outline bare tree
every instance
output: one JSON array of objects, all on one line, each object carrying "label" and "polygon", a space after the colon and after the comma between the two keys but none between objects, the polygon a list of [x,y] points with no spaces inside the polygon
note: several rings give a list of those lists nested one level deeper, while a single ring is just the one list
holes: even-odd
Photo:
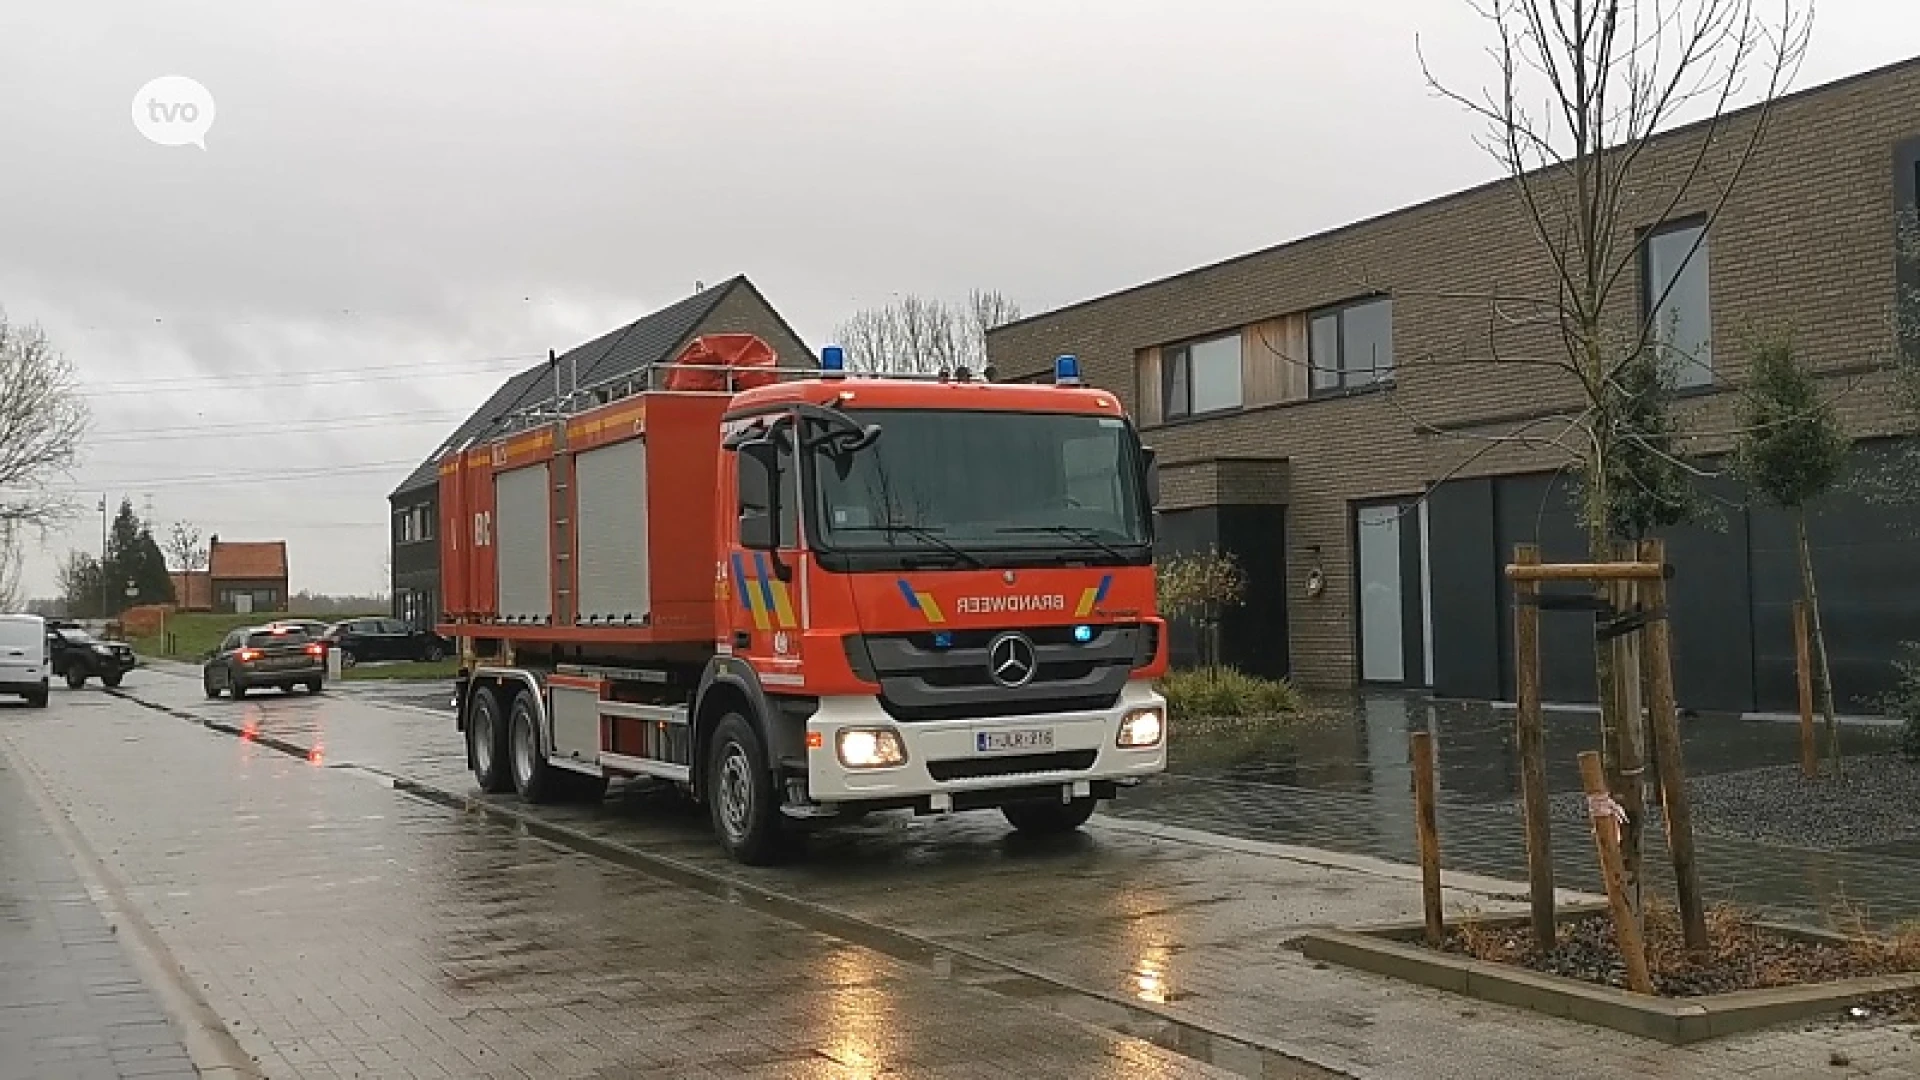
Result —
[{"label": "bare tree", "polygon": [[987,366],[986,331],[1019,317],[1020,308],[998,291],[973,290],[961,306],[909,293],[890,305],[858,311],[836,327],[836,336],[846,351],[848,368],[859,371],[928,374],[965,367],[972,372],[983,372]]},{"label": "bare tree", "polygon": [[191,572],[206,569],[209,551],[198,528],[185,521],[176,521],[170,528],[164,547],[168,563],[172,569]]},{"label": "bare tree", "polygon": [[[1453,90],[1420,58],[1429,86],[1486,124],[1480,143],[1502,169],[1551,284],[1537,292],[1451,297],[1486,309],[1487,350],[1464,359],[1472,364],[1525,365],[1557,373],[1570,402],[1550,439],[1530,430],[1478,436],[1486,444],[1554,448],[1580,480],[1580,513],[1592,561],[1613,560],[1625,502],[1648,493],[1618,490],[1653,474],[1649,461],[1682,473],[1696,468],[1669,452],[1658,383],[1698,359],[1666,320],[1673,289],[1714,228],[1768,130],[1773,102],[1791,81],[1805,52],[1811,17],[1797,0],[1466,0],[1490,27],[1493,80],[1478,91]],[[1637,897],[1643,780],[1640,717],[1628,720],[1612,642],[1595,640],[1603,754],[1612,790],[1621,793],[1631,818],[1624,840],[1631,887]],[[1703,226],[1643,307],[1635,294],[1652,231],[1644,228],[1684,217]],[[1659,155],[1647,152],[1657,136],[1687,120],[1698,125]],[[1758,105],[1735,114],[1736,98],[1757,93]],[[1651,358],[1661,378],[1635,377]]]},{"label": "bare tree", "polygon": [[27,599],[22,586],[24,555],[19,526],[13,523],[0,522],[0,611],[13,612],[21,610]]},{"label": "bare tree", "polygon": [[38,325],[16,326],[0,310],[0,523],[10,527],[46,527],[72,511],[71,502],[52,488],[53,481],[70,473],[89,422],[89,412],[70,364],[56,351]]}]

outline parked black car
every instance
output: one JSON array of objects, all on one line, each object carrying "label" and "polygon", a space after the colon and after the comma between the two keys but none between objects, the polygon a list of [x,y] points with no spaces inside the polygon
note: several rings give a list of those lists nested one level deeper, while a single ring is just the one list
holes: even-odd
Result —
[{"label": "parked black car", "polygon": [[49,669],[55,677],[63,677],[70,688],[81,689],[89,678],[98,678],[108,688],[119,687],[126,673],[138,664],[132,648],[123,642],[105,641],[95,637],[88,630],[69,622],[49,622],[46,638]]},{"label": "parked black car", "polygon": [[326,666],[326,647],[296,627],[262,627],[236,629],[203,661],[203,687],[207,698],[218,698],[224,689],[237,700],[253,689],[272,686],[288,692],[302,684],[313,694],[323,691]]},{"label": "parked black car", "polygon": [[433,631],[414,627],[403,620],[383,617],[370,617],[342,621],[329,628],[322,641],[340,653],[343,667],[350,667],[361,661],[439,661],[451,652],[450,642]]}]

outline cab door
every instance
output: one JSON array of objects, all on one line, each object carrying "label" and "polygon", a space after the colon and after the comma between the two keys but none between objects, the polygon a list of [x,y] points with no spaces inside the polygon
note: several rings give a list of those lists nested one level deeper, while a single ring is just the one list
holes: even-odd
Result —
[{"label": "cab door", "polygon": [[792,418],[782,417],[745,436],[734,455],[733,470],[736,513],[732,516],[726,572],[732,601],[728,606],[732,653],[751,660],[767,685],[799,685],[800,636],[804,604],[799,472]]}]

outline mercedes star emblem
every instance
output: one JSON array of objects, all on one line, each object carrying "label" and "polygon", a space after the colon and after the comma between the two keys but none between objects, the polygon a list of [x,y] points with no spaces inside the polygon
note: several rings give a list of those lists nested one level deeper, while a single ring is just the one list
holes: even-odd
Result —
[{"label": "mercedes star emblem", "polygon": [[1037,672],[1037,657],[1034,646],[1029,639],[1020,633],[1008,632],[1000,635],[991,642],[988,652],[988,667],[991,678],[1003,687],[1015,688],[1026,685]]}]

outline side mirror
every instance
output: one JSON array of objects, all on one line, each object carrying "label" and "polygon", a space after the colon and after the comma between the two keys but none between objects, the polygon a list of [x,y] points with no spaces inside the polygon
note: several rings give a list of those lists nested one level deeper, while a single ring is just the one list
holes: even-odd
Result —
[{"label": "side mirror", "polygon": [[744,442],[738,447],[737,476],[737,503],[740,543],[749,550],[773,550],[778,547],[777,524],[778,517],[777,494],[778,455],[776,445],[769,439],[761,438]]},{"label": "side mirror", "polygon": [[1160,482],[1156,450],[1150,447],[1141,447],[1143,462],[1143,483],[1145,496],[1150,509],[1157,508],[1160,500]]}]

